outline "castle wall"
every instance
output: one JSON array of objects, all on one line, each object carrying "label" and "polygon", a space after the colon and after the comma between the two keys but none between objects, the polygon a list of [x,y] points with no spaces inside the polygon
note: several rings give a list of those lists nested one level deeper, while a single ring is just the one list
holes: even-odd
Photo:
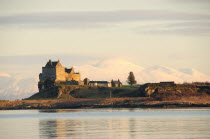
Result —
[{"label": "castle wall", "polygon": [[80,74],[73,74],[72,76],[73,80],[78,81],[82,80],[80,78]]},{"label": "castle wall", "polygon": [[73,80],[77,81],[81,81],[81,79],[80,74],[70,74],[66,73],[65,77],[66,75],[66,80],[69,81]]},{"label": "castle wall", "polygon": [[65,74],[65,68],[61,66],[57,67],[56,68],[56,81],[66,81]]},{"label": "castle wall", "polygon": [[45,80],[49,78],[52,80],[55,80],[56,78],[55,74],[56,76],[56,72],[55,68],[48,68],[42,67],[42,80]]}]

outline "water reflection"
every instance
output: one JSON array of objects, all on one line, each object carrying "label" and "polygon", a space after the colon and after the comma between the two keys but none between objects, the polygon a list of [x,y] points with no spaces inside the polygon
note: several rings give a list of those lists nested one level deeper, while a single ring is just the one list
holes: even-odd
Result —
[{"label": "water reflection", "polygon": [[119,139],[123,138],[134,139],[138,138],[145,139],[199,139],[197,138],[208,139],[210,136],[210,109],[184,109],[180,110],[176,109],[171,110],[155,109],[107,109],[80,109],[78,110],[37,110],[3,111],[0,112],[0,139],[8,138],[11,139],[35,139],[39,138],[48,139],[62,139],[66,138],[81,139],[91,138],[92,139]]},{"label": "water reflection", "polygon": [[39,113],[68,113],[79,112],[82,110],[76,109],[41,109],[40,111],[39,109]]},{"label": "water reflection", "polygon": [[78,118],[70,119],[63,119],[45,120],[47,119],[40,120],[40,134],[41,138],[56,138],[60,139],[67,138],[74,138],[78,139],[85,138],[98,139],[129,138],[133,139],[138,138],[144,139],[145,138],[157,139],[180,138],[209,138],[210,134],[209,117],[190,117],[192,118],[186,117],[164,117],[160,118],[152,117],[148,118],[142,117],[137,118],[102,118],[96,119],[98,118],[76,119]]},{"label": "water reflection", "polygon": [[46,136],[50,138],[55,137],[57,137],[57,130],[56,132],[57,128],[57,124],[56,120],[43,120],[45,121],[41,121],[40,124],[40,128],[41,136],[45,137]]}]

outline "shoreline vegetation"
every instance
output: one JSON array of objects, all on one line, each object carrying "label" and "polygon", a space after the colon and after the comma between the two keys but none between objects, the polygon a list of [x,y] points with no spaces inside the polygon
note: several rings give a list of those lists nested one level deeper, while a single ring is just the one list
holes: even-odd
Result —
[{"label": "shoreline vegetation", "polygon": [[30,97],[23,100],[16,100],[12,101],[8,100],[0,100],[0,110],[30,109],[63,109],[96,108],[169,108],[206,107],[210,107],[210,85],[198,83],[194,84],[185,84],[163,83],[149,83],[139,86],[126,86],[113,88],[101,87],[86,86],[72,85],[64,85],[60,84],[49,88],[39,92],[35,94]]}]

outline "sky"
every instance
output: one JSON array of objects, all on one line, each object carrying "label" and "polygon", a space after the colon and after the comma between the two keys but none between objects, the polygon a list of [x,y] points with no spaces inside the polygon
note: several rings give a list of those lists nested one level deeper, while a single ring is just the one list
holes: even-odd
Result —
[{"label": "sky", "polygon": [[30,76],[37,76],[37,72],[33,72],[33,69],[41,71],[41,67],[45,64],[48,59],[56,60],[61,59],[67,65],[80,65],[92,61],[111,58],[120,58],[131,61],[136,64],[141,65],[145,67],[153,65],[164,65],[176,68],[194,68],[206,74],[210,75],[210,62],[208,62],[210,50],[210,0],[128,0],[36,0],[0,0],[0,60],[1,64],[0,68],[0,72],[13,73],[29,73]]}]

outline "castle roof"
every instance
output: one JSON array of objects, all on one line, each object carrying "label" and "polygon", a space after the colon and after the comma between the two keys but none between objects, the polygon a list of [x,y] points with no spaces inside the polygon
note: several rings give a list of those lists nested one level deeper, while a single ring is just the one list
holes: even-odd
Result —
[{"label": "castle roof", "polygon": [[52,65],[55,67],[58,63],[59,62],[52,62]]},{"label": "castle roof", "polygon": [[74,71],[74,67],[70,68],[72,69],[65,68],[65,72],[70,73],[76,73]]},{"label": "castle roof", "polygon": [[49,60],[46,65],[45,67],[52,68],[52,67],[56,67],[57,65],[61,65],[62,66],[59,60],[57,61],[53,61],[53,62],[50,60]]},{"label": "castle roof", "polygon": [[71,73],[72,69],[73,68],[69,69],[65,68],[65,72],[70,73]]}]

